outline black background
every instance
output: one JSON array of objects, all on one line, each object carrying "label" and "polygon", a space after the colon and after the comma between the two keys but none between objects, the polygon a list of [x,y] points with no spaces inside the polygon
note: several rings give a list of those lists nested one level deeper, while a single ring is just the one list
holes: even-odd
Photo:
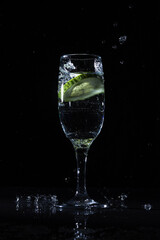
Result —
[{"label": "black background", "polygon": [[[14,1],[1,7],[0,13],[1,55],[0,89],[1,95],[1,119],[0,186],[75,186],[76,164],[73,147],[62,131],[59,121],[57,106],[57,81],[60,56],[67,53],[91,53],[101,55],[104,67],[106,95],[106,109],[104,126],[100,134],[91,147],[88,158],[87,173],[88,186],[103,187],[160,187],[159,161],[160,157],[160,85],[159,38],[160,30],[159,17],[160,11],[157,1],[148,1],[144,4],[140,1],[113,1],[93,2],[87,5],[82,2],[60,2],[55,4],[45,1],[40,1],[36,4],[23,1],[16,3]],[[128,36],[122,45],[118,39],[122,36]]]}]

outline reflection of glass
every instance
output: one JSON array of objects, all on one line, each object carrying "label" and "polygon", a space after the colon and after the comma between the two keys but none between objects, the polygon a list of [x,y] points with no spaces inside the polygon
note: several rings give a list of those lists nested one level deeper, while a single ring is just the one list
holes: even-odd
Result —
[{"label": "reflection of glass", "polygon": [[74,215],[75,227],[73,228],[74,240],[81,239],[85,240],[88,239],[94,239],[94,234],[95,232],[93,228],[91,228],[91,229],[87,227],[87,221],[89,216],[95,213],[96,212],[88,211],[76,211],[78,212],[74,212]]},{"label": "reflection of glass", "polygon": [[87,206],[95,206],[98,204],[88,196],[86,188],[86,167],[88,151],[92,143],[99,133],[102,127],[104,118],[105,101],[104,90],[104,83],[102,62],[101,57],[96,55],[80,54],[68,54],[70,55],[65,55],[60,58],[60,65],[58,89],[58,105],[60,121],[65,134],[67,138],[69,138],[72,143],[75,150],[76,157],[77,163],[77,184],[76,193],[73,199],[72,199],[62,206],[84,207]]}]

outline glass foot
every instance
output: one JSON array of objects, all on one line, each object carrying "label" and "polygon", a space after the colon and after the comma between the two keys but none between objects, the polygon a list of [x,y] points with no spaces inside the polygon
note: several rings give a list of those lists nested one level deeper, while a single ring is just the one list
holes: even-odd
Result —
[{"label": "glass foot", "polygon": [[92,199],[87,195],[88,196],[79,196],[75,195],[74,197],[65,203],[63,203],[59,205],[56,206],[59,208],[72,208],[85,209],[90,208],[88,209],[93,208],[101,208],[101,204],[96,201]]}]

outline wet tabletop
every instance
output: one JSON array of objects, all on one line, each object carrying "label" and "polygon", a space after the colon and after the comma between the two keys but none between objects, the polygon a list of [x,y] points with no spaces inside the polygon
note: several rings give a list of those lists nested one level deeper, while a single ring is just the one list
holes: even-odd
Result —
[{"label": "wet tabletop", "polygon": [[53,189],[31,188],[1,188],[0,197],[0,239],[27,239],[124,239],[151,239],[160,240],[160,189],[104,189],[100,190],[90,189],[90,195],[106,204],[104,209],[99,209],[87,208],[82,210],[78,209],[58,209],[55,205],[64,201],[73,194],[73,191],[69,189]]}]

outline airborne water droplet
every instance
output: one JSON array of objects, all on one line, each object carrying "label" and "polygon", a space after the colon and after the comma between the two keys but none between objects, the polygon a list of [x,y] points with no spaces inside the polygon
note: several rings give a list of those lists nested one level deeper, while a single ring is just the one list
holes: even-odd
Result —
[{"label": "airborne water droplet", "polygon": [[134,4],[132,3],[131,2],[128,6],[129,9],[133,9],[134,8]]},{"label": "airborne water droplet", "polygon": [[119,42],[121,45],[125,43],[127,39],[127,36],[125,35],[119,37]]},{"label": "airborne water droplet", "polygon": [[112,48],[113,49],[117,49],[117,45],[113,45]]},{"label": "airborne water droplet", "polygon": [[106,44],[106,40],[102,40],[101,42],[102,44]]},{"label": "airborne water droplet", "polygon": [[121,201],[123,201],[129,196],[127,194],[123,193],[119,196],[117,197],[120,198]]},{"label": "airborne water droplet", "polygon": [[70,179],[70,177],[65,177],[65,183],[69,183]]},{"label": "airborne water droplet", "polygon": [[152,143],[150,142],[148,142],[147,145],[149,149],[152,148]]},{"label": "airborne water droplet", "polygon": [[144,209],[148,211],[152,209],[152,205],[148,203],[143,205]]},{"label": "airborne water droplet", "polygon": [[123,65],[124,64],[124,60],[120,60],[120,64]]},{"label": "airborne water droplet", "polygon": [[113,27],[117,27],[118,26],[118,22],[115,21],[113,24]]}]

